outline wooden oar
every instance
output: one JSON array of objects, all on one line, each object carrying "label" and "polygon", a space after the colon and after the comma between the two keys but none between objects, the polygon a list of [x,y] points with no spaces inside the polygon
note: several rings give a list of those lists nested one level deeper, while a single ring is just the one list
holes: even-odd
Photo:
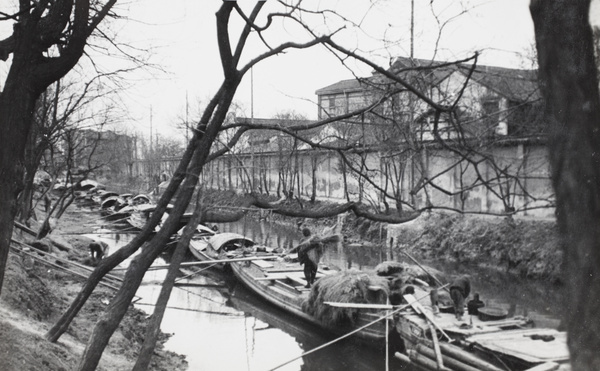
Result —
[{"label": "wooden oar", "polygon": [[435,331],[435,327],[433,322],[429,321],[428,320],[429,323],[430,331],[432,335],[433,344],[433,348],[436,359],[436,361],[438,369],[440,369],[444,368],[443,358],[442,355],[439,344],[439,341]]}]

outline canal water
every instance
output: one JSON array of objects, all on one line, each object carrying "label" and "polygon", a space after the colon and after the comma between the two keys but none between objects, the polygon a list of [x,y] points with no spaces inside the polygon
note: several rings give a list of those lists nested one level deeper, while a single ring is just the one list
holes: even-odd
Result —
[{"label": "canal water", "polygon": [[[332,340],[327,335],[287,314],[256,297],[233,278],[220,274],[194,276],[187,285],[174,287],[162,324],[162,331],[172,335],[165,345],[167,349],[186,356],[190,370],[270,370],[285,363],[279,370],[321,371],[326,370],[385,370],[385,355],[369,349],[349,338],[308,355],[300,355]],[[444,262],[421,262],[437,269],[453,274],[470,273],[474,292],[478,292],[486,305],[506,308],[511,314],[528,316],[540,327],[558,327],[555,305],[558,295],[552,286],[541,283],[517,279],[498,272],[448,264]],[[237,232],[265,245],[289,248],[297,244],[301,236],[297,228],[285,227],[262,220],[247,218],[241,222],[219,225],[220,230]],[[385,259],[386,254],[377,247],[361,246],[346,246],[341,243],[326,250],[322,262],[334,269],[372,268]],[[166,274],[165,270],[148,271],[138,292],[137,307],[151,314],[160,291],[160,284]],[[108,242],[111,253],[131,240],[134,235],[101,233],[88,236]],[[392,358],[390,370],[411,370]],[[163,258],[156,260],[155,265],[165,264],[169,259],[167,253]]]}]

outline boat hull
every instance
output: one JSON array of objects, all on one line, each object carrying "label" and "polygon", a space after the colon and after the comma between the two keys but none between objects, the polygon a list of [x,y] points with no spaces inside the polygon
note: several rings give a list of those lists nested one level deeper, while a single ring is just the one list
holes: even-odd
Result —
[{"label": "boat hull", "polygon": [[[324,323],[315,317],[303,311],[303,303],[308,300],[309,292],[303,285],[302,270],[299,265],[295,268],[273,266],[270,270],[262,264],[258,265],[254,262],[231,263],[232,271],[238,280],[253,292],[266,301],[311,324],[319,327],[334,335],[341,336],[368,324],[384,315],[385,312],[370,310],[361,310],[360,314],[355,318],[353,325],[345,325],[335,326]],[[386,330],[385,319],[359,331],[353,336],[370,347],[382,349],[385,347]]]}]

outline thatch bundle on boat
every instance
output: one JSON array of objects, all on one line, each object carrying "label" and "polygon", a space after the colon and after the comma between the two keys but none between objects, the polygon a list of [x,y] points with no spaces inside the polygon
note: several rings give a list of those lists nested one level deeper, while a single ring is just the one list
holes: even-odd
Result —
[{"label": "thatch bundle on boat", "polygon": [[328,302],[359,303],[370,303],[385,304],[389,295],[388,278],[377,276],[374,271],[369,273],[362,271],[352,270],[342,272],[326,276],[316,281],[309,295],[309,298],[303,304],[304,311],[312,315],[320,320],[325,324],[333,326],[353,325],[359,313],[359,309],[349,308],[335,308],[324,303]]},{"label": "thatch bundle on boat", "polygon": [[425,266],[422,268],[418,266],[402,262],[390,261],[385,261],[375,267],[375,272],[380,276],[394,276],[399,278],[403,278],[403,282],[410,283],[415,278],[423,281],[432,286],[439,285],[432,276],[436,277],[442,283],[446,282],[447,280],[443,273],[436,269],[431,267]]}]

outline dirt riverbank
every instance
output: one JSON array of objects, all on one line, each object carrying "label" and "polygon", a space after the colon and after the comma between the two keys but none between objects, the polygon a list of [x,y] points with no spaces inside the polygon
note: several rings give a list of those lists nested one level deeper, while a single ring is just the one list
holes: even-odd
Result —
[{"label": "dirt riverbank", "polygon": [[[111,288],[99,286],[87,302],[66,333],[55,343],[48,342],[43,336],[65,310],[79,291],[83,280],[61,269],[42,264],[29,256],[23,256],[11,251],[0,299],[0,368],[4,371],[41,370],[72,370],[76,369],[88,338],[99,316],[103,312],[114,292]],[[98,370],[130,370],[135,362],[144,337],[146,314],[131,307],[118,330],[113,336],[102,357]],[[72,247],[68,253],[54,248],[52,252],[56,256],[80,263],[89,257],[88,244],[90,240],[82,236],[65,234],[90,232],[98,219],[98,214],[72,205],[69,211],[59,222],[51,236],[58,235]],[[167,339],[167,334],[162,336],[152,359],[150,370],[184,370],[187,366],[184,357],[164,350],[162,345]],[[27,236],[15,231],[15,238],[21,240],[30,240]]]}]

